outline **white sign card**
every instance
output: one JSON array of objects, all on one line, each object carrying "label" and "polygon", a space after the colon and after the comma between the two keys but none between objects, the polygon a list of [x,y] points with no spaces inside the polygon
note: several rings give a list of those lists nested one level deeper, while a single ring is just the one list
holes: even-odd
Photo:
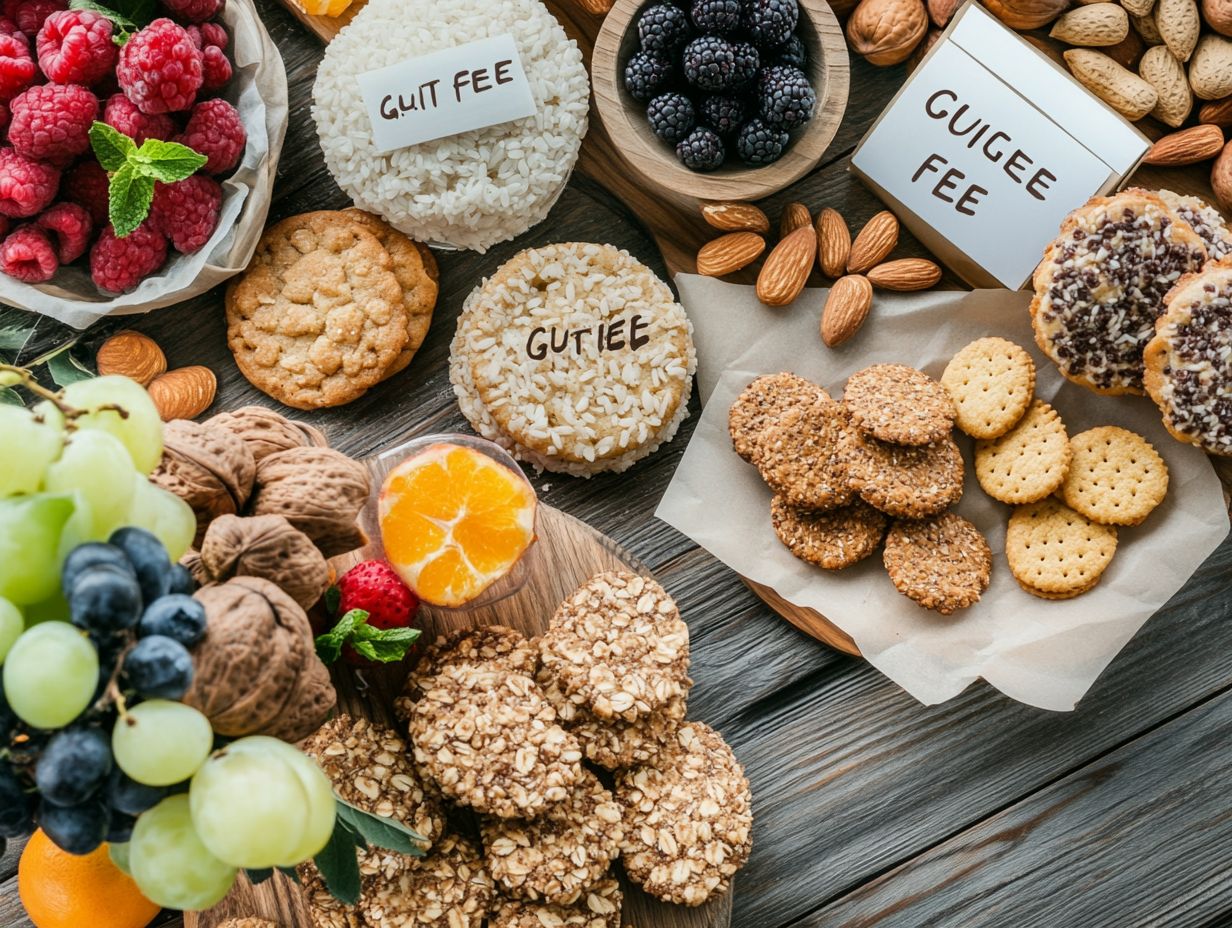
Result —
[{"label": "white sign card", "polygon": [[406,147],[532,116],[537,108],[513,36],[504,34],[443,50],[360,75],[358,79],[373,132],[374,143],[381,154]]}]

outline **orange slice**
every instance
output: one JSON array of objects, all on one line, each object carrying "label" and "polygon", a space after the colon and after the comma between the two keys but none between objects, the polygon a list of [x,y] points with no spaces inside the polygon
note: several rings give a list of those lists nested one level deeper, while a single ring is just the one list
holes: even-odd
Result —
[{"label": "orange slice", "polygon": [[348,9],[351,4],[352,0],[293,0],[305,13],[312,15],[319,15],[333,17],[339,16]]},{"label": "orange slice", "polygon": [[404,581],[424,602],[453,607],[472,601],[514,567],[533,541],[537,497],[522,475],[474,449],[442,442],[431,446],[400,464],[386,477],[380,495],[379,520],[386,557]]}]

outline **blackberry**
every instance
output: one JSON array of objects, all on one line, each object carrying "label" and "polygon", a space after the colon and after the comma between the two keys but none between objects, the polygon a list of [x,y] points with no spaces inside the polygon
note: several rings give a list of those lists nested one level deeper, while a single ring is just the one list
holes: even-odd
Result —
[{"label": "blackberry", "polygon": [[734,57],[734,71],[729,85],[729,89],[744,89],[752,85],[756,78],[761,65],[759,52],[754,46],[748,43],[736,43],[732,46]]},{"label": "blackberry", "polygon": [[643,50],[659,57],[669,58],[678,52],[688,40],[691,34],[691,29],[688,14],[680,8],[669,3],[657,3],[645,9],[638,22],[638,32]]},{"label": "blackberry", "polygon": [[816,104],[816,96],[806,75],[797,68],[784,65],[776,65],[761,71],[756,89],[759,116],[769,125],[788,130],[801,126],[812,118]]},{"label": "blackberry", "polygon": [[716,132],[706,127],[697,127],[676,146],[677,156],[686,167],[693,171],[702,172],[715,170],[722,165],[725,157],[724,144]]},{"label": "blackberry", "polygon": [[660,95],[651,100],[647,107],[647,115],[651,129],[659,139],[673,145],[684,139],[692,130],[696,123],[696,115],[693,103],[683,94],[671,92]]},{"label": "blackberry", "polygon": [[754,118],[743,126],[737,139],[737,153],[744,162],[757,166],[770,164],[778,160],[785,150],[789,141],[789,133],[784,130],[769,126],[759,118]]},{"label": "blackberry", "polygon": [[754,42],[763,47],[777,46],[786,43],[796,29],[799,17],[799,9],[796,0],[747,0],[744,13],[744,26]]},{"label": "blackberry", "polygon": [[724,95],[714,95],[705,98],[700,106],[701,122],[711,128],[723,138],[730,138],[738,132],[747,117],[747,107],[743,98]]},{"label": "blackberry", "polygon": [[692,0],[691,16],[693,23],[700,32],[711,34],[730,35],[739,29],[741,22],[742,6],[740,0]]},{"label": "blackberry", "polygon": [[786,43],[767,52],[766,56],[768,64],[776,64],[789,65],[804,71],[808,60],[807,51],[801,38],[797,35],[792,35]]},{"label": "blackberry", "polygon": [[732,44],[719,36],[703,36],[690,42],[684,50],[683,65],[686,80],[697,89],[709,92],[719,92],[729,89],[737,75],[736,56]]},{"label": "blackberry", "polygon": [[626,89],[633,98],[641,102],[647,102],[664,90],[671,80],[672,70],[670,61],[640,50],[631,57],[626,66],[624,77]]}]

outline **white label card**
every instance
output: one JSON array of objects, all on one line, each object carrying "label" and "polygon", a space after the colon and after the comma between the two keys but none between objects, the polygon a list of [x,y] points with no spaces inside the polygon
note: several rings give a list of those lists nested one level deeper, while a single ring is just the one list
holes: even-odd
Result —
[{"label": "white label card", "polygon": [[378,150],[383,153],[477,129],[497,125],[534,115],[537,107],[513,37],[506,34],[454,47],[362,74],[358,79]]}]

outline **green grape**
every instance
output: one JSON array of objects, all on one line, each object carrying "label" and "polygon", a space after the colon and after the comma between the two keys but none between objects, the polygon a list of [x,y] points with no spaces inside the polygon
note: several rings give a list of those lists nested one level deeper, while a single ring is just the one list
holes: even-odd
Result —
[{"label": "green grape", "polygon": [[108,843],[108,854],[113,864],[124,873],[131,876],[130,853],[130,845],[127,841],[122,843]]},{"label": "green grape", "polygon": [[73,434],[59,459],[48,468],[45,483],[47,489],[56,492],[77,491],[88,504],[92,519],[88,536],[89,540],[103,540],[122,524],[127,516],[133,495],[133,463],[123,444],[109,433],[96,430],[81,430]]},{"label": "green grape", "polygon": [[278,754],[258,750],[234,751],[228,746],[206,761],[193,777],[189,798],[194,825],[203,844],[218,858],[236,867],[259,869],[278,865],[290,858],[302,840],[308,798],[298,776]]},{"label": "green grape", "polygon": [[[99,430],[109,433],[121,441],[127,449],[137,470],[147,475],[157,467],[162,455],[162,422],[157,410],[145,389],[134,381],[120,375],[109,375],[70,384],[64,391],[63,400],[67,405],[87,412],[73,421],[79,429]],[[104,407],[119,407],[125,415],[113,409]]]},{"label": "green grape", "polygon": [[13,712],[30,726],[42,729],[59,729],[69,724],[89,706],[98,683],[99,665],[98,651],[85,634],[68,623],[46,622],[24,631],[9,651],[3,666],[3,680],[5,696]]},{"label": "green grape", "polygon": [[213,733],[208,719],[197,710],[184,704],[167,700],[148,700],[130,709],[116,723],[112,737],[113,754],[117,765],[133,780],[149,786],[168,786],[179,783],[191,777],[209,756],[213,741]]},{"label": "green grape", "polygon": [[31,411],[21,407],[5,405],[0,407],[0,458],[5,464],[0,470],[0,497],[38,492],[48,465],[59,456],[64,440],[62,420],[42,421]]},{"label": "green grape", "polygon": [[188,796],[181,794],[165,799],[138,818],[129,847],[129,864],[132,877],[143,894],[153,902],[164,907],[188,911],[202,911],[220,902],[229,892],[237,876],[237,870],[219,860],[207,850],[194,829]]},{"label": "green grape", "polygon": [[197,520],[192,508],[179,496],[152,483],[142,474],[134,474],[134,492],[126,524],[143,528],[153,533],[163,544],[173,562],[178,561],[191,547],[197,531]]},{"label": "green grape", "polygon": [[58,592],[60,583],[59,570],[61,562],[58,551],[61,532],[75,511],[75,501],[72,495],[37,494],[37,495],[0,500],[0,595],[20,607],[46,600]]},{"label": "green grape", "polygon": [[2,665],[12,646],[23,632],[25,627],[24,619],[21,611],[13,604],[6,599],[0,598],[0,665]]}]

